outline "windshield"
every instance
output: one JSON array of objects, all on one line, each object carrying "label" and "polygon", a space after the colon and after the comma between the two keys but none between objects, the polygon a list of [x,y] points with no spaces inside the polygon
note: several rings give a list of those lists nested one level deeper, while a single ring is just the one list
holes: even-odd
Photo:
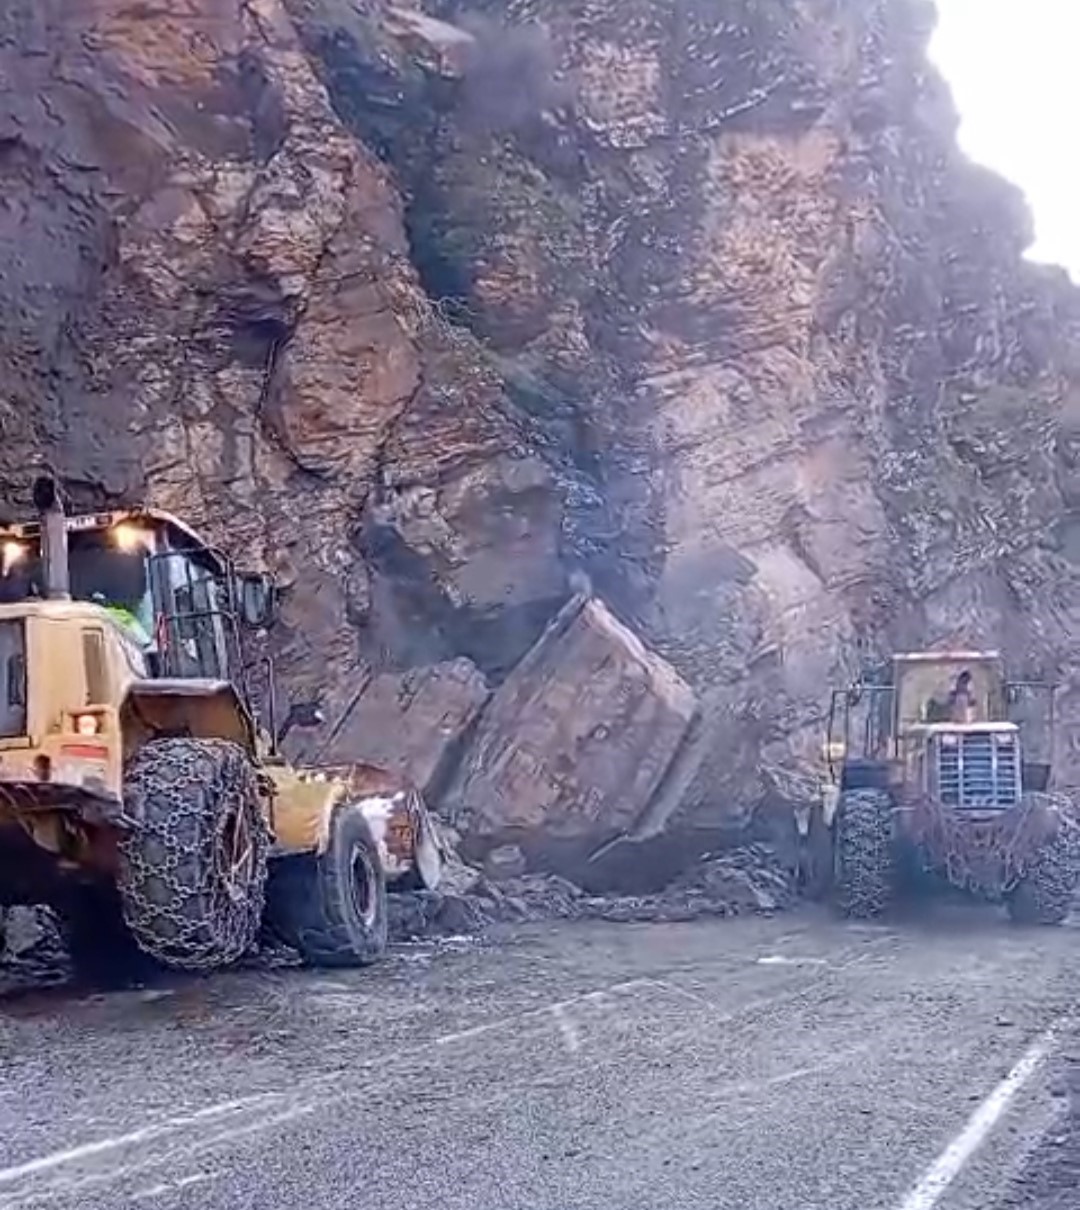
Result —
[{"label": "windshield", "polygon": [[[218,571],[199,550],[169,550],[166,536],[158,529],[124,521],[105,528],[70,529],[68,535],[70,591],[73,600],[92,602],[105,608],[153,659],[160,676],[228,678],[230,650],[224,619],[229,605]],[[0,602],[16,602],[44,595],[39,539],[35,536],[12,536],[0,542]]]},{"label": "windshield", "polygon": [[95,602],[135,618],[149,635],[154,631],[154,611],[147,571],[148,550],[144,544],[137,544],[134,549],[126,549],[117,544],[109,533],[92,532],[71,534],[69,552],[70,588],[73,599]]},{"label": "windshield", "polygon": [[[72,599],[97,603],[109,608],[119,616],[133,618],[149,634],[153,631],[154,615],[147,564],[153,543],[153,532],[132,529],[118,536],[114,530],[75,531],[69,534],[69,574]],[[0,570],[0,602],[12,603],[44,595],[39,543],[36,537],[5,542]]]}]

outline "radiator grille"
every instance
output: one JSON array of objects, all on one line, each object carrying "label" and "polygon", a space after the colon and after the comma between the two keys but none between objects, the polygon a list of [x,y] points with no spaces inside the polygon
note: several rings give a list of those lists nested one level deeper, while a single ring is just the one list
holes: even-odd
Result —
[{"label": "radiator grille", "polygon": [[979,733],[959,733],[938,737],[938,787],[941,800],[947,806],[976,808],[1011,807],[1018,802],[1018,747],[1015,735],[1005,732],[983,732]]}]

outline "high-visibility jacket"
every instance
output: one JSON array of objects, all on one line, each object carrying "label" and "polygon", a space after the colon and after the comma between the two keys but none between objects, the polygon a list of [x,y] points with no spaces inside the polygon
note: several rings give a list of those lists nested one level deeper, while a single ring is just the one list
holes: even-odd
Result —
[{"label": "high-visibility jacket", "polygon": [[136,639],[140,647],[146,648],[153,645],[153,640],[135,614],[124,606],[112,604],[107,604],[103,607],[114,618]]}]

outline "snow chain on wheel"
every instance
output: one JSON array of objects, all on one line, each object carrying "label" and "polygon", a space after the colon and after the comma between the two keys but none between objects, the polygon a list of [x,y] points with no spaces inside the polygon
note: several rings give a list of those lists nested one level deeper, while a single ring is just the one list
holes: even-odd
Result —
[{"label": "snow chain on wheel", "polygon": [[125,923],[144,952],[166,965],[189,970],[206,970],[235,962],[251,947],[257,935],[264,904],[269,835],[261,804],[256,770],[243,748],[231,742],[214,739],[173,738],[150,742],[135,753],[125,772],[125,806],[140,823],[122,842],[119,887]]},{"label": "snow chain on wheel", "polygon": [[894,829],[891,799],[887,791],[876,789],[847,790],[842,795],[835,824],[836,896],[839,908],[846,916],[865,919],[877,917],[884,913],[892,897],[894,870]]},{"label": "snow chain on wheel", "polygon": [[1007,896],[1007,906],[1010,917],[1015,923],[1053,925],[1062,923],[1069,914],[1076,891],[1080,866],[1080,846],[1076,833],[1076,825],[1066,820],[1056,836],[1041,852],[1034,866],[1027,875]]}]

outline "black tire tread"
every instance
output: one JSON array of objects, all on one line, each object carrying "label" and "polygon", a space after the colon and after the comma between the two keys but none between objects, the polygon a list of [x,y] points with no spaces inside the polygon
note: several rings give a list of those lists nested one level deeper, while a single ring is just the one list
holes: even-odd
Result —
[{"label": "black tire tread", "polygon": [[[382,957],[387,945],[388,917],[385,876],[376,846],[362,812],[354,804],[343,804],[334,811],[327,850],[321,855],[308,854],[280,857],[271,863],[268,905],[268,923],[282,940],[299,951],[306,963],[319,967],[354,967],[371,965]],[[373,892],[377,900],[375,919],[371,929],[350,909],[350,895],[345,879],[351,876],[351,855],[355,844],[366,845],[377,873]]]}]

